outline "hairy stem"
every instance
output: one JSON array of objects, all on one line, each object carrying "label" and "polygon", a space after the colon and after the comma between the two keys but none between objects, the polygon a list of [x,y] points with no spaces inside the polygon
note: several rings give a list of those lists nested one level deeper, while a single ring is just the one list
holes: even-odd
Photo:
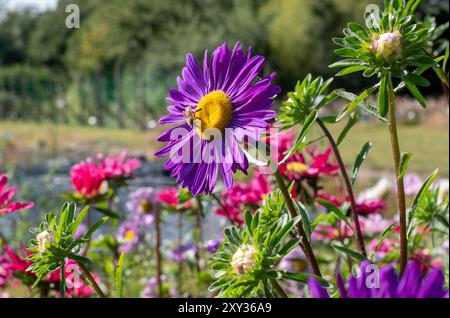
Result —
[{"label": "hairy stem", "polygon": [[77,263],[82,271],[83,273],[92,285],[97,294],[100,298],[106,298],[105,294],[103,292],[88,269],[83,263],[79,262],[77,262]]},{"label": "hairy stem", "polygon": [[283,289],[275,279],[270,280],[270,281],[272,285],[279,295],[283,298],[289,298],[285,291]]},{"label": "hairy stem", "polygon": [[367,256],[364,239],[362,233],[360,226],[358,214],[357,215],[356,203],[350,180],[343,161],[338,147],[333,137],[323,122],[319,118],[318,117],[316,121],[326,136],[332,149],[336,159],[339,166],[346,190],[347,194],[350,199],[351,210],[352,214],[352,218],[355,229],[355,233],[360,250],[363,255]]},{"label": "hairy stem", "polygon": [[[297,223],[297,231],[300,237],[300,246],[308,259],[311,266],[313,270],[315,275],[320,277],[322,276],[319,268],[317,260],[315,256],[312,248],[309,241],[303,228],[303,222],[301,221]],[[295,218],[298,214],[293,202],[290,194],[282,176],[278,169],[274,174],[278,185],[283,196],[291,218]]]},{"label": "hairy stem", "polygon": [[64,260],[61,264],[60,269],[60,297],[62,298],[66,298],[66,289],[65,266],[65,262]]},{"label": "hairy stem", "polygon": [[391,77],[388,75],[388,89],[389,111],[389,120],[388,124],[389,128],[392,150],[397,187],[397,206],[399,215],[400,227],[400,273],[403,274],[407,261],[407,230],[406,209],[404,187],[403,178],[398,174],[400,163],[400,149],[398,136],[396,119],[395,98]]}]

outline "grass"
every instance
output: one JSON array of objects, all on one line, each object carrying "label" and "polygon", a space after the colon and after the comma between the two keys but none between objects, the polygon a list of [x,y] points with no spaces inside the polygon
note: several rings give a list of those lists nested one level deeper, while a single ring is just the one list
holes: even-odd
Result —
[{"label": "grass", "polygon": [[[93,127],[64,126],[51,124],[10,121],[0,121],[0,164],[24,164],[35,163],[59,156],[79,158],[86,155],[93,155],[99,152],[107,153],[120,151],[126,149],[130,154],[146,156],[150,160],[154,159],[153,152],[162,146],[155,140],[162,128],[147,132],[127,129],[123,130]],[[436,125],[428,123],[417,126],[400,126],[399,130],[401,146],[401,150],[415,153],[410,165],[410,170],[425,175],[437,168],[441,168],[441,176],[449,176],[449,144],[448,121],[444,124]],[[387,127],[379,122],[358,123],[349,133],[341,146],[342,153],[346,163],[351,164],[363,145],[368,141],[372,142],[373,146],[364,164],[364,169],[380,172],[392,172],[391,149]],[[329,126],[334,136],[338,136],[343,124]]]}]

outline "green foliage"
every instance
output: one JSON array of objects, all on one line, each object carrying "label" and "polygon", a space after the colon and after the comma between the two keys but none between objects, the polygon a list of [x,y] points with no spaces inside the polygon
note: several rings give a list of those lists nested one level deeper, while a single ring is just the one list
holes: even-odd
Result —
[{"label": "green foliage", "polygon": [[257,297],[263,295],[267,297],[273,297],[277,295],[277,290],[273,288],[272,281],[284,279],[296,280],[305,283],[310,276],[309,274],[297,274],[278,269],[276,264],[285,256],[299,243],[299,239],[295,238],[288,239],[288,235],[292,232],[301,217],[289,220],[288,214],[284,213],[275,221],[273,217],[269,217],[269,210],[279,214],[283,210],[280,195],[276,193],[271,196],[277,200],[278,208],[269,199],[264,202],[270,206],[264,206],[253,216],[247,211],[245,215],[245,227],[241,229],[234,227],[229,227],[224,230],[226,240],[211,258],[212,264],[217,280],[210,285],[209,291],[219,290],[219,297]]},{"label": "green foliage", "polygon": [[399,79],[425,108],[424,98],[416,86],[428,86],[428,81],[421,75],[425,70],[438,66],[434,59],[426,53],[425,48],[430,44],[433,28],[415,22],[413,14],[421,0],[391,0],[386,2],[384,10],[377,15],[373,13],[367,16],[365,26],[355,23],[349,23],[343,32],[344,38],[335,38],[334,42],[341,48],[335,50],[336,54],[345,58],[329,66],[344,68],[338,75],[344,75],[356,72],[363,72],[363,76],[368,77],[377,76],[380,80],[377,84],[367,89],[348,105],[337,119],[341,118],[362,102],[373,92],[378,88],[378,109],[381,117],[385,117],[388,111],[388,87],[391,77]]},{"label": "green foliage", "polygon": [[287,129],[295,125],[304,123],[307,118],[312,112],[317,110],[331,102],[336,98],[336,94],[333,92],[325,96],[327,89],[333,80],[333,78],[324,81],[322,77],[318,77],[313,79],[311,74],[308,74],[303,81],[298,81],[293,92],[287,93],[288,99],[287,101],[283,102],[283,105],[280,109],[280,114],[279,118],[280,124],[283,129]]},{"label": "green foliage", "polygon": [[61,209],[59,217],[52,212],[47,213],[39,228],[34,228],[29,231],[37,235],[35,239],[30,240],[30,247],[28,249],[31,253],[28,258],[32,263],[27,270],[35,273],[38,277],[33,286],[35,286],[50,272],[54,271],[65,263],[66,258],[71,259],[80,264],[87,265],[90,263],[89,259],[79,255],[80,250],[88,241],[93,233],[103,224],[109,219],[106,217],[93,224],[80,239],[74,239],[74,235],[88,212],[89,207],[86,207],[76,215],[76,207],[74,203],[66,202]]}]

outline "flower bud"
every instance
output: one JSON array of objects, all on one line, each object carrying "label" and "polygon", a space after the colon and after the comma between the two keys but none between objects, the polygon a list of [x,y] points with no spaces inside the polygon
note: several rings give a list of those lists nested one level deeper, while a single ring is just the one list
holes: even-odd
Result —
[{"label": "flower bud", "polygon": [[255,255],[257,252],[253,246],[248,244],[243,244],[245,245],[240,246],[238,250],[234,254],[232,258],[231,264],[236,273],[240,274],[244,274],[248,271],[253,268],[255,260]]},{"label": "flower bud", "polygon": [[51,241],[52,239],[52,235],[49,231],[45,230],[44,231],[38,234],[37,233],[36,239],[38,243],[38,250],[39,254],[41,254],[45,251],[46,247],[46,243]]},{"label": "flower bud", "polygon": [[370,45],[370,48],[377,57],[382,59],[386,61],[393,60],[400,58],[402,54],[403,48],[403,40],[402,36],[398,30],[393,31],[395,32],[389,32],[378,35],[374,37]]}]

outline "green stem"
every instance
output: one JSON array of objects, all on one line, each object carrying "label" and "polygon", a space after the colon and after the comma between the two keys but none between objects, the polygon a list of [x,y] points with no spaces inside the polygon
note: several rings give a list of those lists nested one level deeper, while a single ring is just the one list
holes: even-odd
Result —
[{"label": "green stem", "polygon": [[89,281],[99,297],[102,298],[106,298],[105,294],[102,291],[92,275],[88,269],[83,263],[79,262],[77,262],[77,263],[82,271],[83,273]]},{"label": "green stem", "polygon": [[328,139],[330,145],[332,149],[340,169],[341,173],[343,179],[347,194],[350,199],[351,210],[352,214],[352,218],[355,229],[355,233],[360,250],[363,255],[367,257],[364,239],[362,233],[360,226],[359,219],[356,207],[356,203],[350,180],[343,161],[338,147],[327,127],[325,125],[318,117],[316,121]]},{"label": "green stem", "polygon": [[[316,276],[322,277],[318,263],[311,246],[309,241],[303,228],[303,222],[301,221],[297,223],[297,231],[300,237],[300,246],[308,259],[311,266]],[[298,214],[293,202],[290,194],[282,176],[278,169],[277,169],[274,174],[278,185],[282,194],[291,218],[294,218],[298,216]]]},{"label": "green stem", "polygon": [[60,267],[60,290],[61,298],[66,298],[66,293],[65,270],[65,262],[64,259]]},{"label": "green stem", "polygon": [[400,149],[397,128],[395,102],[395,94],[393,88],[391,76],[389,74],[388,79],[388,89],[389,111],[389,121],[388,123],[391,140],[392,151],[397,185],[397,206],[399,215],[400,227],[400,273],[403,274],[407,261],[408,256],[407,245],[407,228],[406,209],[403,177],[399,176],[400,156]]},{"label": "green stem", "polygon": [[289,298],[285,291],[283,289],[275,279],[271,279],[270,281],[272,285],[279,295],[283,298]]},{"label": "green stem", "polygon": [[203,212],[203,207],[202,202],[200,196],[197,196],[196,199],[197,203],[197,207],[195,217],[195,238],[194,236],[196,248],[195,255],[195,266],[198,273],[201,271],[200,260],[200,251],[199,244],[201,237],[201,223]]},{"label": "green stem", "polygon": [[161,239],[160,218],[160,209],[158,206],[155,211],[155,245],[154,244],[156,263],[156,274],[158,289],[158,294],[159,298],[163,298],[162,274],[161,248]]}]

